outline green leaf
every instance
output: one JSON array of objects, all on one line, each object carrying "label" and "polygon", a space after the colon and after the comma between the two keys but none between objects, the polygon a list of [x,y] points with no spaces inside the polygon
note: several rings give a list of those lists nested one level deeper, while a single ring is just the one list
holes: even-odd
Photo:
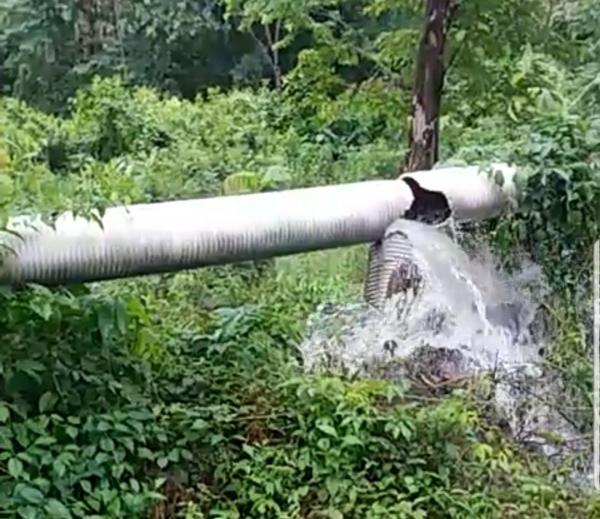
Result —
[{"label": "green leaf", "polygon": [[191,461],[195,458],[194,457],[193,453],[186,449],[181,449],[181,457],[187,461]]},{"label": "green leaf", "polygon": [[262,181],[265,185],[274,186],[286,183],[291,181],[292,177],[288,169],[284,167],[280,166],[270,166],[266,171],[263,176]]},{"label": "green leaf", "polygon": [[57,444],[57,439],[51,436],[40,436],[35,440],[34,445],[39,446],[47,446],[55,444],[56,442]]},{"label": "green leaf", "polygon": [[34,376],[38,372],[43,372],[46,370],[46,366],[43,364],[41,362],[29,359],[24,360],[20,360],[15,364],[16,368],[24,372]]},{"label": "green leaf", "polygon": [[0,174],[0,205],[5,205],[11,201],[12,201],[14,193],[14,183],[11,177],[6,174]]},{"label": "green leaf", "polygon": [[22,463],[19,459],[15,458],[11,458],[8,463],[8,471],[11,476],[16,479],[20,478],[23,473],[24,468]]},{"label": "green leaf", "polygon": [[40,398],[38,404],[39,409],[40,413],[44,413],[47,411],[52,409],[58,400],[58,397],[53,393],[47,390]]},{"label": "green leaf", "polygon": [[197,430],[195,431],[203,430],[207,429],[209,426],[207,422],[205,420],[201,419],[196,419],[193,423],[191,427],[192,430]]},{"label": "green leaf", "polygon": [[8,407],[4,403],[0,402],[0,423],[5,423],[9,420],[10,416],[10,411]]},{"label": "green leaf", "polygon": [[29,303],[29,308],[45,321],[48,321],[53,314],[53,310],[51,302],[47,299],[41,298],[37,298]]},{"label": "green leaf", "polygon": [[316,427],[324,433],[332,437],[337,437],[337,433],[335,429],[335,428],[330,425],[326,424],[320,424]]},{"label": "green leaf", "polygon": [[139,482],[136,479],[130,478],[129,483],[131,488],[135,493],[139,493],[141,489]]},{"label": "green leaf", "polygon": [[79,432],[79,430],[75,427],[70,425],[66,427],[65,431],[68,436],[73,439],[75,439],[77,436]]},{"label": "green leaf", "polygon": [[20,518],[23,519],[40,519],[39,509],[36,507],[26,506],[28,507],[19,507],[18,512]]},{"label": "green leaf", "polygon": [[125,470],[125,466],[122,464],[116,464],[118,465],[113,465],[111,468],[111,473],[114,478],[118,480],[120,479]]},{"label": "green leaf", "polygon": [[114,450],[115,446],[114,441],[110,438],[102,438],[100,441],[100,448],[106,452],[111,452]]},{"label": "green leaf", "polygon": [[65,474],[66,472],[66,468],[64,463],[59,459],[55,459],[52,465],[55,473],[58,478],[62,478]]},{"label": "green leaf", "polygon": [[362,441],[357,437],[353,435],[348,435],[344,437],[342,441],[344,445],[350,446],[357,445],[362,445]]},{"label": "green leaf", "polygon": [[138,450],[138,456],[143,459],[152,460],[154,460],[155,456],[149,449],[144,447],[140,447]]},{"label": "green leaf", "polygon": [[51,518],[62,519],[71,519],[72,515],[65,505],[56,499],[50,498],[44,508]]},{"label": "green leaf", "polygon": [[84,492],[89,493],[87,494],[92,493],[92,488],[91,483],[87,480],[81,480],[79,483]]},{"label": "green leaf", "polygon": [[40,504],[44,501],[44,494],[38,489],[34,487],[28,485],[22,484],[18,484],[15,488],[14,492],[17,497],[26,502],[33,505]]}]

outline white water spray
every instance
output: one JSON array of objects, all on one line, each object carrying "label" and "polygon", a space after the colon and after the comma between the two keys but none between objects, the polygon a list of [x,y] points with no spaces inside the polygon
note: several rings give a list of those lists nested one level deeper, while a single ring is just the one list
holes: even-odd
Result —
[{"label": "white water spray", "polygon": [[[518,441],[538,446],[550,458],[561,457],[565,447],[571,453],[582,446],[572,443],[580,434],[559,412],[562,392],[559,382],[542,368],[540,353],[546,346],[546,331],[540,320],[540,306],[549,292],[540,268],[530,263],[524,263],[519,272],[508,275],[500,270],[489,253],[470,256],[442,230],[416,222],[407,220],[395,223],[413,247],[412,259],[423,280],[417,294],[401,293],[388,300],[380,312],[366,304],[347,305],[339,309],[323,304],[309,320],[306,337],[300,349],[306,369],[321,371],[341,371],[353,377],[385,377],[394,380],[406,379],[407,370],[423,368],[424,363],[433,374],[446,379],[458,379],[493,372],[499,375],[495,385],[494,405]],[[562,439],[562,446],[551,445],[546,439],[549,433]]]},{"label": "white water spray", "polygon": [[424,281],[418,293],[409,304],[403,293],[387,301],[381,312],[369,307],[365,304],[346,307],[331,314],[324,306],[310,319],[307,337],[301,348],[306,366],[310,368],[324,367],[332,362],[353,374],[357,374],[373,363],[389,358],[389,342],[395,343],[394,356],[404,357],[423,346],[461,351],[471,362],[486,370],[492,369],[500,364],[507,367],[518,366],[535,361],[539,350],[543,345],[529,331],[537,305],[533,292],[516,276],[503,276],[491,263],[473,260],[449,237],[438,229],[416,222],[404,220],[399,224],[413,247],[413,260]]}]

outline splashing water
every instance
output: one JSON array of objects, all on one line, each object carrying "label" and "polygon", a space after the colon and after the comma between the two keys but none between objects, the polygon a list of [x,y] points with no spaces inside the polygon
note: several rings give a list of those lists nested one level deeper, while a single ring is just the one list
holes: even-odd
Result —
[{"label": "splashing water", "polygon": [[[411,301],[404,293],[389,299],[380,311],[361,302],[338,308],[323,303],[309,319],[306,338],[299,348],[307,370],[341,371],[353,377],[384,377],[399,380],[407,378],[406,362],[420,368],[425,364],[436,374],[449,379],[493,372],[502,374],[496,381],[494,401],[495,408],[508,424],[514,436],[521,442],[535,445],[550,458],[560,458],[563,447],[571,442],[570,454],[582,446],[576,443],[579,433],[558,411],[560,396],[564,394],[559,381],[540,366],[540,351],[546,347],[546,330],[541,320],[540,305],[549,291],[540,268],[530,263],[524,263],[520,271],[509,275],[498,268],[489,252],[480,252],[472,258],[447,234],[441,230],[418,222],[404,220],[396,223],[412,245],[412,259],[424,281]],[[545,439],[548,433],[561,438],[561,449]],[[580,478],[588,469],[584,468],[573,476]]]},{"label": "splashing water", "polygon": [[373,362],[390,358],[389,345],[394,344],[394,356],[406,356],[423,346],[461,351],[464,356],[483,369],[492,369],[500,364],[506,366],[519,366],[537,359],[539,349],[543,346],[530,330],[537,306],[533,291],[524,281],[541,280],[539,269],[524,276],[504,276],[488,262],[472,260],[451,238],[436,228],[416,222],[406,220],[398,223],[413,247],[413,260],[424,280],[424,285],[409,305],[402,294],[388,300],[381,312],[362,304],[349,306],[332,313],[325,304],[309,321],[307,338],[301,348],[305,364],[308,368],[317,368],[331,361],[353,374],[357,374]]}]

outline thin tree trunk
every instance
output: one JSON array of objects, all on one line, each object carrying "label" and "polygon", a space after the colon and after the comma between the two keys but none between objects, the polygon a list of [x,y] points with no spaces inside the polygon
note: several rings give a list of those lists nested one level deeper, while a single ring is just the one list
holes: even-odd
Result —
[{"label": "thin tree trunk", "polygon": [[272,70],[275,89],[280,91],[282,84],[282,76],[279,64],[279,53],[277,48],[275,47],[279,39],[281,24],[279,20],[276,23],[273,37],[271,34],[268,24],[262,25],[267,42],[267,45],[262,41],[251,28],[250,33],[253,38],[258,45],[269,64]]},{"label": "thin tree trunk", "polygon": [[119,39],[118,28],[118,20],[116,16],[119,7],[118,0],[81,0],[78,5],[78,19],[76,25],[77,37],[83,56],[87,59],[103,49],[106,44],[115,39]]},{"label": "thin tree trunk", "polygon": [[412,117],[409,138],[409,151],[406,158],[404,171],[414,171],[431,169],[438,159],[439,141],[439,122],[441,99],[444,77],[444,54],[447,35],[454,16],[459,4],[459,0],[426,0],[425,24],[418,51],[416,67],[416,74],[412,102]]},{"label": "thin tree trunk", "polygon": [[282,76],[279,61],[279,52],[276,46],[279,41],[281,25],[281,20],[277,20],[275,25],[273,37],[271,35],[268,25],[265,25],[265,33],[271,53],[271,59],[274,78],[275,88],[280,91],[282,84]]}]

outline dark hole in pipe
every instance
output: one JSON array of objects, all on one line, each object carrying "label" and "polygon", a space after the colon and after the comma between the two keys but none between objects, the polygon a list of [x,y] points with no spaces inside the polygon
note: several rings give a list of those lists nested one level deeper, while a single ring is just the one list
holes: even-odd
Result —
[{"label": "dark hole in pipe", "polygon": [[451,215],[452,211],[445,195],[438,191],[432,191],[422,188],[412,177],[399,177],[408,185],[412,192],[414,199],[411,205],[404,215],[405,219],[413,220],[432,225],[437,225],[447,220]]}]

